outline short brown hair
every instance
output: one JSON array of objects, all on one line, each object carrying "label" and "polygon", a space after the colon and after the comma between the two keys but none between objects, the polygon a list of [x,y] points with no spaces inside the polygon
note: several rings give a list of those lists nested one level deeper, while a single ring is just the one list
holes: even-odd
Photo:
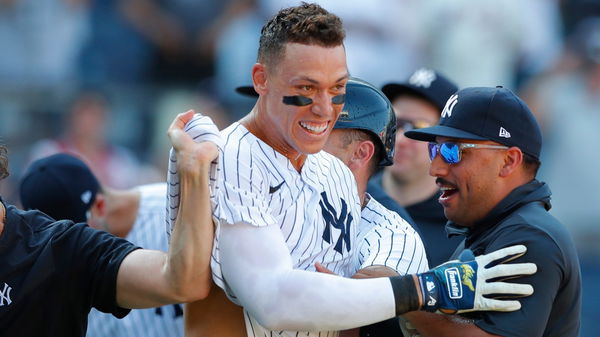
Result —
[{"label": "short brown hair", "polygon": [[265,64],[275,65],[282,58],[285,48],[285,43],[298,43],[310,45],[317,45],[327,47],[332,47],[341,45],[345,37],[345,32],[342,26],[342,20],[337,16],[329,12],[317,4],[309,4],[303,1],[301,5],[282,9],[274,16],[262,27],[258,53],[258,62]]},{"label": "short brown hair", "polygon": [[5,178],[9,175],[8,164],[8,151],[6,147],[4,145],[0,144],[0,180]]}]

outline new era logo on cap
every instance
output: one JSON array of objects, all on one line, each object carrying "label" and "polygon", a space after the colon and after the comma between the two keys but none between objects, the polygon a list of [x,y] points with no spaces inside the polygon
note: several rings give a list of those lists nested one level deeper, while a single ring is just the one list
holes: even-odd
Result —
[{"label": "new era logo on cap", "polygon": [[511,135],[507,130],[502,127],[500,127],[499,136],[500,137],[506,138],[510,138],[511,136]]}]

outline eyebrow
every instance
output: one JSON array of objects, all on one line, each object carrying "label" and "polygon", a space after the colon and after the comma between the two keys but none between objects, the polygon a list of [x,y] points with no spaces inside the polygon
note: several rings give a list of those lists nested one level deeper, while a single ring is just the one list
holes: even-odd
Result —
[{"label": "eyebrow", "polygon": [[[314,84],[319,84],[320,82],[316,80],[309,77],[303,76],[293,80],[294,81],[303,81],[301,80],[307,81]],[[345,74],[345,75],[336,80],[335,83],[339,82],[345,79],[349,78],[349,74]]]}]

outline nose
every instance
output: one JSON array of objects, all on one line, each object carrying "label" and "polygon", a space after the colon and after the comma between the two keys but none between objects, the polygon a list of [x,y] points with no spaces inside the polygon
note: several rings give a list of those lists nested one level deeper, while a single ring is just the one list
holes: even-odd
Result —
[{"label": "nose", "polygon": [[447,175],[448,174],[449,164],[444,161],[438,153],[435,157],[431,162],[429,172],[430,176],[437,177],[443,177]]},{"label": "nose", "polygon": [[320,116],[327,116],[332,114],[334,110],[334,106],[331,100],[333,96],[326,92],[322,92],[318,94],[313,98],[312,112]]}]

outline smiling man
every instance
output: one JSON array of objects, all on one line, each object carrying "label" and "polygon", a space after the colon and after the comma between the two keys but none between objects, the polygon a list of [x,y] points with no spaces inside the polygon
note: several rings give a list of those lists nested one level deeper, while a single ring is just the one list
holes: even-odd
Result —
[{"label": "smiling man", "polygon": [[527,246],[528,252],[521,260],[535,263],[540,268],[537,273],[524,279],[535,286],[535,293],[522,301],[522,309],[513,313],[481,312],[460,318],[451,316],[411,317],[411,321],[423,336],[454,336],[458,328],[463,336],[579,336],[581,301],[581,283],[578,259],[571,237],[565,227],[549,214],[551,193],[549,187],[535,178],[539,167],[542,138],[538,123],[525,103],[508,89],[498,88],[466,88],[451,97],[447,102],[437,126],[404,132],[408,138],[429,142],[430,171],[442,193],[439,200],[449,221],[447,228],[449,232],[465,236],[464,247],[472,250],[475,255],[484,254],[511,245],[522,244]]},{"label": "smiling man", "polygon": [[[354,176],[343,162],[322,150],[343,107],[348,73],[343,42],[344,34],[340,19],[317,5],[304,3],[298,6],[282,9],[262,27],[257,63],[252,68],[253,88],[260,96],[249,115],[220,132],[225,144],[219,157],[217,187],[212,198],[217,226],[212,264],[213,280],[236,303],[243,306],[247,336],[297,336],[301,330],[303,336],[337,336],[337,330],[356,327],[384,320],[411,310],[518,310],[519,302],[491,300],[482,296],[493,288],[502,292],[517,290],[521,294],[530,294],[532,289],[528,286],[506,288],[503,284],[485,282],[489,277],[535,272],[535,266],[518,264],[484,268],[493,260],[525,251],[523,246],[492,254],[477,261],[450,264],[423,274],[365,279],[349,279],[314,272],[316,262],[341,276],[350,276],[355,272],[356,234],[361,216],[361,205]],[[456,279],[466,295],[459,298],[447,296],[445,269],[476,269],[476,274],[460,275],[478,282],[471,290],[460,278]],[[223,313],[205,311],[201,321],[227,327]],[[186,128],[192,138],[206,134],[207,130],[193,120]],[[204,335],[225,335],[232,331],[214,329]]]}]

